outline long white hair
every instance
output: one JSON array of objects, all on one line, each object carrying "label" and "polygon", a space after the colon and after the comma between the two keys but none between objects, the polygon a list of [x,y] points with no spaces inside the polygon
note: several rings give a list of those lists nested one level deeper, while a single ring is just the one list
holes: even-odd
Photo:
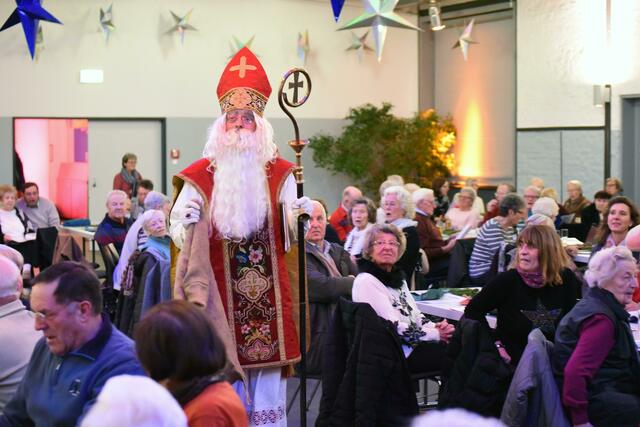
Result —
[{"label": "long white hair", "polygon": [[212,225],[222,238],[238,241],[248,238],[263,226],[266,218],[269,200],[265,166],[276,159],[278,151],[277,146],[273,140],[273,129],[268,121],[255,114],[256,128],[255,133],[245,129],[225,131],[226,114],[222,114],[209,128],[208,139],[202,155],[209,160],[214,170],[214,188],[211,196],[210,215]]}]

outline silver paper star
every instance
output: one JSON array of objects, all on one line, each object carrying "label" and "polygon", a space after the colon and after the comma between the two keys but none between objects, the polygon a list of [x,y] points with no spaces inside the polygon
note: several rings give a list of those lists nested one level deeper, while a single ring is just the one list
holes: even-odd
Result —
[{"label": "silver paper star", "polygon": [[302,63],[302,64],[306,66],[307,59],[310,49],[308,29],[303,33],[298,33],[297,50],[297,54]]},{"label": "silver paper star", "polygon": [[188,23],[193,9],[191,9],[188,13],[181,17],[176,14],[172,11],[170,12],[174,20],[174,26],[166,33],[178,32],[181,40],[181,44],[183,44],[185,33],[188,30],[197,31],[197,29]]},{"label": "silver paper star", "polygon": [[464,60],[467,61],[468,56],[469,44],[476,44],[478,43],[471,38],[471,34],[475,20],[473,18],[467,25],[455,44],[452,49],[459,47],[462,52]]},{"label": "silver paper star", "polygon": [[388,27],[411,29],[418,31],[423,31],[411,23],[394,12],[394,10],[399,0],[363,0],[365,8],[365,12],[338,30],[343,30],[357,28],[361,28],[371,26],[375,43],[378,62],[381,60],[384,44]]},{"label": "silver paper star", "polygon": [[353,32],[351,32],[352,39],[352,43],[345,51],[356,50],[359,61],[362,62],[363,56],[365,51],[374,51],[370,46],[366,44],[366,38],[368,37],[369,31],[368,31],[364,33],[364,35],[359,37]]},{"label": "silver paper star", "polygon": [[111,32],[115,31],[115,26],[113,23],[113,18],[112,9],[113,3],[105,10],[100,7],[100,26],[105,38],[105,42],[108,43],[110,34]]},{"label": "silver paper star", "polygon": [[41,53],[44,49],[44,45],[43,30],[41,25],[38,25],[37,36],[36,34],[35,45],[35,60],[38,61]]},{"label": "silver paper star", "polygon": [[[229,59],[233,58],[239,50],[240,50],[244,47],[246,47],[250,49],[255,37],[255,35],[253,35],[247,42],[243,43],[242,43],[237,37],[233,36],[233,41],[229,43],[230,51],[231,53],[228,58]],[[257,58],[259,55],[256,54]]]}]

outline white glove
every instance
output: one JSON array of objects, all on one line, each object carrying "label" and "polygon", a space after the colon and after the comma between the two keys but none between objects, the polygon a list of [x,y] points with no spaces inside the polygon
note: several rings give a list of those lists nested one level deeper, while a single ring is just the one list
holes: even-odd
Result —
[{"label": "white glove", "polygon": [[194,200],[191,200],[186,202],[185,206],[178,211],[178,219],[183,226],[185,227],[190,224],[197,223],[200,218],[200,212],[201,208],[198,202]]},{"label": "white glove", "polygon": [[293,202],[292,207],[293,209],[298,211],[298,215],[305,213],[311,215],[313,211],[313,205],[309,197],[304,196],[297,199]]}]

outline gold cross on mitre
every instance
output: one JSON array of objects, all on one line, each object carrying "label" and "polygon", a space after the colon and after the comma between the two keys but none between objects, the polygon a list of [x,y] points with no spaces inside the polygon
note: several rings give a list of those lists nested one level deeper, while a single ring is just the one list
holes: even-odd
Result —
[{"label": "gold cross on mitre", "polygon": [[244,78],[247,70],[256,70],[257,68],[256,66],[247,64],[246,56],[242,56],[238,65],[233,66],[228,70],[231,71],[239,71],[239,78]]}]

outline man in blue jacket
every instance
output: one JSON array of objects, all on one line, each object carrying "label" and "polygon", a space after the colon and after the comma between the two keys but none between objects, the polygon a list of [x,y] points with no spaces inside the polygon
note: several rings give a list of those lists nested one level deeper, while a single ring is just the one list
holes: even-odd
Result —
[{"label": "man in blue jacket", "polygon": [[31,296],[31,305],[36,315],[35,329],[43,332],[44,337],[37,343],[20,386],[0,417],[0,427],[11,426],[75,426],[87,412],[96,399],[106,381],[111,377],[123,374],[145,375],[136,357],[133,342],[113,326],[106,315],[102,315],[102,298],[99,281],[93,272],[83,265],[73,262],[62,262],[48,268],[36,277]]}]

